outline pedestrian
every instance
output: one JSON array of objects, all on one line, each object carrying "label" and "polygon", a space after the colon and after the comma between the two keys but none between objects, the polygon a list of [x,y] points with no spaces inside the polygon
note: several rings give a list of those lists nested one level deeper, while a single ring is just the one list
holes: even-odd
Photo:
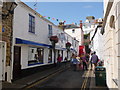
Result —
[{"label": "pedestrian", "polygon": [[97,57],[95,50],[91,58],[92,64],[94,65],[94,69],[96,67],[99,60],[98,55]]},{"label": "pedestrian", "polygon": [[81,58],[81,59],[83,63],[83,70],[89,70],[87,68],[87,64],[86,57],[84,54]]},{"label": "pedestrian", "polygon": [[62,56],[61,58],[60,53],[57,58],[57,63],[59,68],[61,66]]},{"label": "pedestrian", "polygon": [[70,66],[73,67],[73,59],[74,55],[73,53],[70,59]]},{"label": "pedestrian", "polygon": [[77,65],[78,61],[76,58],[76,55],[74,55],[72,59],[72,63],[73,65],[72,66],[74,71],[78,70],[77,69]]},{"label": "pedestrian", "polygon": [[76,57],[77,61],[77,70],[80,70],[80,64],[81,66],[80,61],[80,57]]},{"label": "pedestrian", "polygon": [[85,56],[86,58],[86,62],[88,68],[89,65],[89,57],[90,59],[89,54],[86,54]]},{"label": "pedestrian", "polygon": [[93,67],[92,62],[92,57],[93,53],[91,53],[90,61],[91,69],[91,71]]}]

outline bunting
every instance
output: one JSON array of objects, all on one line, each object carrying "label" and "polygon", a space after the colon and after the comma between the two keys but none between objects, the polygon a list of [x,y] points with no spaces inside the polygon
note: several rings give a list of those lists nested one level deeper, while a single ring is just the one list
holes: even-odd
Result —
[{"label": "bunting", "polygon": [[[53,17],[45,16],[39,15],[40,18],[45,18],[50,20],[50,19],[58,22],[62,22],[66,23],[66,21],[62,20],[57,18],[57,19]],[[37,9],[37,4],[38,4],[37,0],[36,0],[35,4],[33,5],[35,12]],[[77,25],[77,23],[73,23],[73,22],[71,23]]]}]

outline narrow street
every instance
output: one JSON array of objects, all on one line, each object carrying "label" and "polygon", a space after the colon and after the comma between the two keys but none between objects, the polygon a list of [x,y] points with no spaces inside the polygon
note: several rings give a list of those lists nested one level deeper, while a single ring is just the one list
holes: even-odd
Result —
[{"label": "narrow street", "polygon": [[120,0],[81,0],[77,1],[65,0],[61,1],[57,0],[54,2],[50,0],[46,2],[46,0],[40,1],[42,0],[2,0],[0,3],[0,11],[1,15],[0,20],[0,55],[0,89],[35,89],[70,89],[89,90],[98,89],[102,90],[115,89],[113,88],[120,90],[120,44]]},{"label": "narrow street", "polygon": [[[69,62],[65,68],[65,66],[63,63],[62,66],[58,68],[59,67],[52,68],[48,70],[46,70],[42,72],[36,73],[26,77],[17,80],[12,83],[5,83],[4,81],[3,86],[3,90],[6,89],[19,88],[23,89],[36,88],[36,89],[39,88],[59,88],[57,89],[62,88],[72,88],[84,90],[85,88],[89,89],[90,88],[91,78],[90,74],[93,73],[90,69],[87,71],[80,70],[74,71],[72,67],[70,67]],[[96,85],[92,85],[93,87]]]},{"label": "narrow street", "polygon": [[[43,82],[40,82],[39,84],[39,82],[35,84],[36,85],[32,87],[35,88],[81,88],[82,86],[82,84],[84,80],[84,74],[83,76],[84,72],[82,71],[73,71],[70,67],[69,69],[64,71],[60,73],[58,73],[54,75],[53,76],[48,78],[47,80],[43,80]],[[28,88],[31,87],[30,85]]]}]

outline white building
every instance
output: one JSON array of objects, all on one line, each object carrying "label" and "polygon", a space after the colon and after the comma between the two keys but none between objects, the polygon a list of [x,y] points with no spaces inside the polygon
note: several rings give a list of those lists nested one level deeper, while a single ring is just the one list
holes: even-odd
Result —
[{"label": "white building", "polygon": [[[92,52],[95,51],[98,56],[100,60],[103,60],[103,56],[102,52],[103,48],[103,37],[101,33],[101,29],[103,28],[99,27],[101,28],[97,28],[98,24],[99,23],[97,23],[93,26],[95,27],[91,29],[90,34],[90,38],[91,42],[90,47]],[[99,21],[98,22],[103,22],[101,18],[97,20]]]},{"label": "white building", "polygon": [[[72,45],[70,50],[68,53],[68,60],[70,60],[71,54],[74,53],[78,53],[79,42],[72,37],[56,26],[53,23],[42,17],[41,19],[40,14],[35,11],[22,2],[17,2],[18,5],[17,6],[14,11],[13,28],[13,37],[12,60],[12,65],[9,71],[10,72],[10,76],[8,73],[7,77],[9,81],[13,79],[13,80],[19,77],[19,75],[23,72],[27,72],[27,70],[41,66],[46,65],[52,65],[54,62],[54,54],[52,49],[52,45],[49,39],[50,39],[50,36],[54,36],[56,35],[59,39],[58,43],[56,43],[56,48],[55,46],[56,52],[56,61],[57,59],[58,53],[59,55],[60,53],[63,58],[63,62],[64,60],[64,58],[67,57],[67,50],[65,46],[67,42],[70,42]],[[6,72],[5,70],[4,73]],[[3,77],[5,76],[4,74]]]},{"label": "white building", "polygon": [[79,41],[79,45],[83,45],[83,29],[82,31],[80,27],[73,24],[67,24],[69,25],[65,25],[65,27],[64,31],[71,36],[75,38],[74,39],[78,40]]},{"label": "white building", "polygon": [[91,16],[87,16],[89,17],[86,17],[86,19],[84,23],[83,24],[83,28],[84,34],[89,34],[91,30],[95,28],[95,17]]},{"label": "white building", "polygon": [[120,0],[104,0],[104,22],[103,24],[104,30],[102,30],[103,38],[104,42],[103,40],[103,55],[104,55],[103,57],[105,62],[105,66],[107,71],[105,72],[107,72],[106,76],[107,74],[107,84],[108,88],[112,89],[113,88],[118,88],[120,90],[120,37],[119,39],[120,35]]}]

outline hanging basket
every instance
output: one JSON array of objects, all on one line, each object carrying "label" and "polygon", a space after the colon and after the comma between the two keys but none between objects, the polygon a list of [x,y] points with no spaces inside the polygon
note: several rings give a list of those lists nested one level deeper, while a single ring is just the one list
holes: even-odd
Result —
[{"label": "hanging basket", "polygon": [[69,41],[68,43],[67,41],[66,46],[67,49],[71,47],[71,43]]},{"label": "hanging basket", "polygon": [[51,36],[50,39],[51,42],[55,41],[53,42],[57,43],[58,41],[58,37],[56,36]]}]

